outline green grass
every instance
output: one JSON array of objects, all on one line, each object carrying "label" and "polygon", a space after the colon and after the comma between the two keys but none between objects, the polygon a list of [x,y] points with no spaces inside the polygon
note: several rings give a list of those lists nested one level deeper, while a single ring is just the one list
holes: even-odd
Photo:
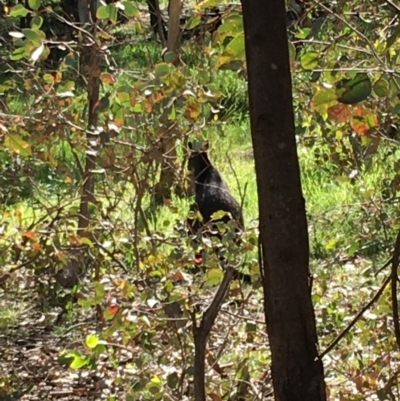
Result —
[{"label": "green grass", "polygon": [[0,301],[0,329],[5,329],[18,323],[20,323],[21,319],[25,312],[28,304],[19,300],[6,302],[3,298]]}]

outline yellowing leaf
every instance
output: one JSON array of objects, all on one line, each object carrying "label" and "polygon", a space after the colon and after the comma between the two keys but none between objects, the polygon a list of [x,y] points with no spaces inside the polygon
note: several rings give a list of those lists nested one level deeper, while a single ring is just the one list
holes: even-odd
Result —
[{"label": "yellowing leaf", "polygon": [[314,96],[311,103],[311,107],[315,110],[319,112],[320,114],[324,114],[327,113],[328,108],[336,104],[337,102],[337,97],[334,91],[330,89],[322,89],[317,92]]},{"label": "yellowing leaf", "polygon": [[208,285],[215,285],[220,283],[223,277],[223,271],[220,269],[211,269],[207,271],[206,276],[206,281]]},{"label": "yellowing leaf", "polygon": [[24,157],[30,156],[32,153],[31,146],[28,142],[24,141],[20,135],[14,134],[8,134],[4,142],[5,146],[9,148],[20,155]]},{"label": "yellowing leaf", "polygon": [[91,348],[92,349],[96,347],[98,345],[99,341],[99,337],[93,334],[89,334],[86,338],[85,342],[87,347]]},{"label": "yellowing leaf", "polygon": [[313,51],[309,51],[302,56],[300,60],[301,64],[304,69],[309,70],[316,68],[320,59],[320,54],[317,52]]}]

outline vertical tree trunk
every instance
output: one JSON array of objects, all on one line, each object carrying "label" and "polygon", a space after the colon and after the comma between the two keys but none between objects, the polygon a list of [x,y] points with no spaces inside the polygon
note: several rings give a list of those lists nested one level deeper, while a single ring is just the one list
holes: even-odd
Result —
[{"label": "vertical tree trunk", "polygon": [[88,0],[78,0],[78,6],[79,22],[83,23],[85,22],[89,22],[89,13]]},{"label": "vertical tree trunk", "polygon": [[158,0],[147,0],[148,7],[150,16],[150,24],[153,30],[154,34],[159,36],[163,48],[166,48],[166,43],[167,33],[164,20],[163,20]]},{"label": "vertical tree trunk", "polygon": [[[155,196],[156,204],[161,204],[164,198],[169,198],[173,192],[180,193],[182,189],[177,187],[176,182],[178,168],[177,164],[176,145],[176,137],[174,129],[168,129],[165,133],[161,133],[160,144],[164,159],[162,163],[161,170],[160,179],[155,188]],[[167,44],[167,51],[174,54],[173,64],[178,65],[180,61],[179,55],[180,41],[180,18],[182,5],[181,0],[170,0],[169,3],[168,37]],[[164,127],[169,126],[168,121],[166,121]]]},{"label": "vertical tree trunk", "polygon": [[178,54],[180,46],[180,35],[181,37],[180,21],[181,11],[182,7],[181,0],[169,0],[169,10],[168,31],[168,35],[167,48],[169,52],[173,52],[175,54],[175,58],[174,63],[175,65],[179,63],[179,54]]},{"label": "vertical tree trunk", "polygon": [[[95,149],[92,148],[96,143],[97,137],[90,133],[97,125],[97,113],[95,109],[99,99],[101,52],[98,43],[93,41],[84,35],[81,50],[81,71],[86,78],[88,99],[88,124],[87,143],[88,149],[86,153],[85,169],[84,173],[78,224],[80,235],[89,226],[90,218],[90,212],[89,205],[95,201],[94,195],[95,183],[93,170],[94,171],[96,163]],[[80,22],[92,22],[91,32],[95,37],[96,23],[97,0],[93,0],[89,2],[89,8],[87,0],[79,0],[78,9],[79,7]],[[90,45],[85,41],[89,41]]]},{"label": "vertical tree trunk", "polygon": [[272,374],[276,401],[326,401],[322,361],[318,359],[315,318],[308,281],[309,248],[305,204],[302,193],[295,137],[289,57],[286,28],[285,0],[242,0],[249,88],[251,130],[254,150],[259,201],[260,221],[261,272],[264,290],[264,305],[272,358]]}]

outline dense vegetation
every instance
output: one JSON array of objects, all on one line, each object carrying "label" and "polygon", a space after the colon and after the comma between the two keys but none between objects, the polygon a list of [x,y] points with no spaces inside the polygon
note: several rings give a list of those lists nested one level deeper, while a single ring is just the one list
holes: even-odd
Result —
[{"label": "dense vegetation", "polygon": [[[240,5],[223,6],[217,1],[206,1],[187,11],[181,22],[186,34],[180,42],[179,63],[172,52],[164,52],[148,21],[146,4],[127,2],[103,5],[96,11],[102,28],[92,31],[86,26],[71,28],[58,2],[31,0],[26,5],[4,4],[0,24],[0,310],[0,398],[18,399],[98,399],[165,400],[192,399],[193,363],[193,327],[208,304],[223,274],[213,249],[219,240],[189,236],[185,224],[194,197],[187,167],[188,142],[210,141],[210,156],[243,207],[246,231],[240,245],[232,244],[230,234],[222,239],[231,263],[254,278],[250,286],[235,281],[210,336],[207,357],[207,391],[212,399],[267,399],[271,396],[270,357],[264,322],[258,268],[257,237],[258,202],[249,124],[243,31]],[[322,353],[376,294],[391,268],[380,269],[390,257],[399,228],[398,205],[400,187],[398,133],[400,102],[400,7],[388,0],[358,0],[328,4],[312,1],[288,14],[297,140],[309,225],[313,296]],[[392,313],[392,296],[389,286],[323,359],[330,400],[398,400],[400,394],[397,380],[400,370]],[[205,8],[220,5],[221,24],[212,24],[214,31],[202,30]],[[99,95],[95,104],[91,104],[94,85],[99,77]],[[199,239],[205,268],[198,267]],[[85,184],[93,179],[94,193],[85,192]],[[96,55],[86,52],[96,42]],[[86,170],[88,160],[94,162],[93,168]]]}]

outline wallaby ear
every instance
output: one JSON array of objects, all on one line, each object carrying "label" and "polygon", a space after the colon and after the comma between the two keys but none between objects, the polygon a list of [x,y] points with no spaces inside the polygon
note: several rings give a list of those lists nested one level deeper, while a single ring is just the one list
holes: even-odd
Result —
[{"label": "wallaby ear", "polygon": [[203,147],[204,151],[208,151],[210,147],[209,145],[209,141],[208,140],[204,142]]},{"label": "wallaby ear", "polygon": [[192,142],[189,141],[188,144],[189,149],[192,150],[193,150],[193,146]]}]

